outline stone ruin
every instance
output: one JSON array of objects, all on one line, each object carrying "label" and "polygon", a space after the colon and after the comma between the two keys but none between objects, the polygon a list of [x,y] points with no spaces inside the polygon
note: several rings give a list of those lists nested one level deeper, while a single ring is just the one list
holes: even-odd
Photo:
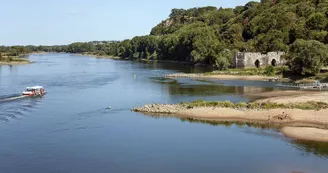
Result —
[{"label": "stone ruin", "polygon": [[286,54],[283,52],[269,52],[266,54],[264,54],[256,52],[238,52],[234,58],[234,67],[237,68],[254,68],[254,67],[258,68],[268,66],[276,66],[282,64],[284,64],[284,60],[282,59],[282,55]]}]

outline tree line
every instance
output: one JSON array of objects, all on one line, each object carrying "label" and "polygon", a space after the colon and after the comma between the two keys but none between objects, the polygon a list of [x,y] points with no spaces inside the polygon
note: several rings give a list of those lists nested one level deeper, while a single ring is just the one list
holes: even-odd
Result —
[{"label": "tree line", "polygon": [[[66,52],[75,53],[90,53],[98,55],[107,55],[133,59],[171,60],[189,62],[193,64],[204,64],[212,66],[220,70],[233,67],[233,58],[237,51],[241,51],[260,52],[264,53],[272,51],[282,51],[287,52],[285,58],[289,67],[294,73],[302,75],[314,75],[319,72],[321,68],[328,65],[328,53],[327,49],[328,39],[328,0],[261,0],[261,2],[249,2],[243,6],[238,6],[234,8],[226,8],[206,7],[186,9],[173,9],[167,18],[151,29],[150,35],[138,36],[131,39],[121,41],[99,42],[73,43],[69,45],[57,46],[25,46],[28,51]],[[21,48],[12,48],[12,54],[26,51]],[[1,47],[0,51],[5,48]]]}]

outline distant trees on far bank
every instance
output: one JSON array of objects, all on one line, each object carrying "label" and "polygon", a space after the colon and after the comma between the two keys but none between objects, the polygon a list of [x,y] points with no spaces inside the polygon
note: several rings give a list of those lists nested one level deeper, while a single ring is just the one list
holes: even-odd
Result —
[{"label": "distant trees on far bank", "polygon": [[262,52],[264,53],[272,51],[287,51],[286,60],[290,70],[299,75],[314,75],[319,72],[322,67],[328,65],[328,56],[326,53],[328,41],[328,1],[324,0],[305,0],[301,1],[291,0],[261,0],[261,2],[250,2],[242,6],[238,6],[234,8],[217,8],[212,6],[187,9],[172,9],[171,13],[168,18],[152,28],[149,35],[141,36],[137,36],[131,39],[120,41],[101,41],[73,43],[69,45],[47,46],[26,46],[0,47],[0,51],[5,52],[13,56],[39,51],[50,52],[87,53],[99,55],[106,55],[134,59],[146,59],[180,61],[189,62],[193,64],[203,64],[215,67],[220,70],[232,67],[234,54],[239,51]]}]

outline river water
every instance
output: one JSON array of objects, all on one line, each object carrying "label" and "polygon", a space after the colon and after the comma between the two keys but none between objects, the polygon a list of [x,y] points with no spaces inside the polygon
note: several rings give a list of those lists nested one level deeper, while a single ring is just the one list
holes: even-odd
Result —
[{"label": "river water", "polygon": [[[110,172],[121,173],[133,172],[180,173],[216,172],[235,173],[290,173],[294,172],[315,173],[328,173],[328,144],[320,143],[297,141],[284,137],[278,130],[262,127],[252,127],[248,125],[222,124],[209,124],[162,116],[148,116],[130,111],[131,108],[150,103],[178,103],[184,101],[201,100],[230,100],[234,102],[250,100],[245,94],[262,92],[274,90],[274,83],[249,81],[205,80],[182,79],[176,80],[163,80],[160,75],[179,72],[203,72],[207,69],[199,69],[177,64],[145,63],[104,59],[96,59],[91,57],[66,54],[42,54],[28,56],[34,64],[14,66],[0,66],[0,173],[106,173]],[[19,95],[23,88],[34,85],[44,85],[49,94],[40,98],[27,98],[11,100],[6,100]]]}]

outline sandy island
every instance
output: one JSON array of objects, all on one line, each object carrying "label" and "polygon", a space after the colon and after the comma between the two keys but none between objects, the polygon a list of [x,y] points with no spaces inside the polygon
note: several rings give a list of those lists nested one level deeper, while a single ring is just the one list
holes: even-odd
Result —
[{"label": "sandy island", "polygon": [[[328,92],[318,91],[274,91],[276,92],[263,93],[262,96],[264,96],[264,98],[262,99],[257,100],[257,102],[268,102],[285,103],[283,104],[289,103],[293,103],[297,102],[301,103],[310,101],[319,102],[323,102],[328,103]],[[265,98],[266,97],[265,94],[267,94],[267,98]],[[262,95],[260,94],[257,95],[261,96]]]},{"label": "sandy island", "polygon": [[[204,120],[224,122],[253,123],[259,123],[276,125],[280,127],[283,134],[292,138],[304,140],[328,142],[328,109],[315,110],[293,109],[242,109],[234,108],[212,107],[195,107],[189,108],[179,104],[175,105],[155,104],[147,105],[138,108],[132,109],[133,111],[140,112],[147,114],[170,114],[170,116],[175,116],[181,118],[188,118],[196,120]],[[318,101],[328,103],[328,92],[317,92],[295,91],[275,91],[271,92],[258,94],[264,98],[256,101],[259,102],[271,102],[287,104],[291,102],[296,103],[303,103],[311,101]]]},{"label": "sandy island", "polygon": [[232,80],[247,80],[264,81],[273,80],[277,80],[280,78],[278,77],[272,77],[266,76],[252,75],[246,76],[248,75],[226,75],[224,74],[210,75],[191,73],[178,73],[174,74],[171,74],[165,75],[162,77],[171,78],[198,78],[209,79],[213,79]]},{"label": "sandy island", "polygon": [[4,61],[0,61],[0,65],[20,65],[27,64],[31,64],[31,62],[27,60],[25,61],[26,60],[22,61],[14,61],[8,62]]},{"label": "sandy island", "polygon": [[315,128],[305,127],[283,127],[281,130],[281,131],[285,136],[302,140],[308,140],[322,142],[328,142],[328,130]]}]

